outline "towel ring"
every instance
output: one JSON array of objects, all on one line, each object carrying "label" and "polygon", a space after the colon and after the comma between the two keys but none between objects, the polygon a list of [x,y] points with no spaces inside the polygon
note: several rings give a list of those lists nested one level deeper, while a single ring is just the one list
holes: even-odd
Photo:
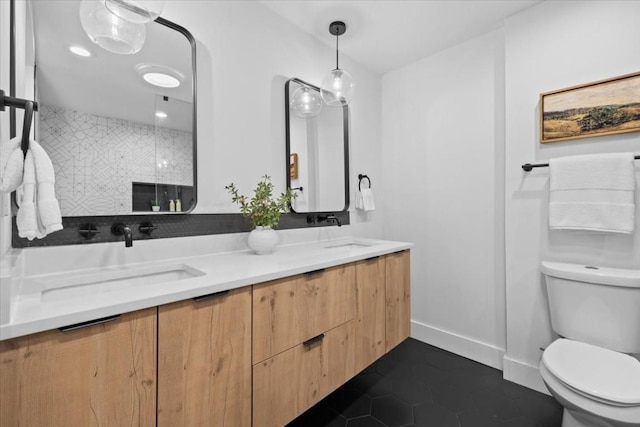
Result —
[{"label": "towel ring", "polygon": [[361,191],[361,188],[362,180],[365,179],[368,181],[369,188],[371,188],[371,182],[370,178],[366,175],[362,174],[359,174],[358,177],[359,181],[358,186],[359,191]]}]

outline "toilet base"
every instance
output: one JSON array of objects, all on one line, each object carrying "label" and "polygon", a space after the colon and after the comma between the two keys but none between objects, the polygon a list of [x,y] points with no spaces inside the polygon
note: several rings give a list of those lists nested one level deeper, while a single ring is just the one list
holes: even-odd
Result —
[{"label": "toilet base", "polygon": [[563,413],[562,423],[561,427],[617,427],[617,426],[601,419],[601,418],[593,416],[589,414],[568,410],[565,406]]}]

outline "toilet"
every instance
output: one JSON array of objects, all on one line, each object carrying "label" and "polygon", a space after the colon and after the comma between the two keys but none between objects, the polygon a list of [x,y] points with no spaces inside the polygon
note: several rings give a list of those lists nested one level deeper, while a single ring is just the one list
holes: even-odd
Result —
[{"label": "toilet", "polygon": [[640,270],[629,270],[551,262],[542,262],[541,270],[545,274],[552,329],[561,337],[552,343],[544,350],[539,368],[542,377],[551,394],[564,407],[562,427],[640,427]]}]

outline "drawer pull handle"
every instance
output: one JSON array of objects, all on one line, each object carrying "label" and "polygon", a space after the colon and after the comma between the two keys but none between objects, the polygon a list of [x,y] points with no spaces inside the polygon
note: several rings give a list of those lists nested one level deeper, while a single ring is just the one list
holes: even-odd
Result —
[{"label": "drawer pull handle", "polygon": [[308,275],[308,276],[322,273],[326,270],[323,268],[324,269],[320,269],[307,272],[303,273],[304,275]]},{"label": "drawer pull handle", "polygon": [[67,332],[87,327],[105,323],[119,319],[121,317],[121,313],[116,315],[114,315],[102,318],[79,323],[58,328],[62,332]]},{"label": "drawer pull handle", "polygon": [[212,298],[218,297],[226,295],[231,291],[229,290],[224,290],[226,291],[222,291],[195,297],[192,299],[197,302]]},{"label": "drawer pull handle", "polygon": [[308,340],[303,342],[303,345],[308,348],[312,346],[314,344],[319,342],[323,340],[325,336],[324,334],[319,334],[319,335]]}]

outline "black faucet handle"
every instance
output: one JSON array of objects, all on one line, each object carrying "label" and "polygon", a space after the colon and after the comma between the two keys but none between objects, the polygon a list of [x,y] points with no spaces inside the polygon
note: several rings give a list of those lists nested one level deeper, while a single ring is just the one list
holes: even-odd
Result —
[{"label": "black faucet handle", "polygon": [[86,239],[90,239],[94,237],[95,235],[100,233],[100,232],[95,225],[96,224],[90,223],[86,223],[81,225],[78,231],[81,236]]},{"label": "black faucet handle", "polygon": [[153,225],[150,221],[146,221],[142,223],[141,223],[138,229],[141,233],[149,235],[151,235],[152,232],[158,228],[158,227]]}]

